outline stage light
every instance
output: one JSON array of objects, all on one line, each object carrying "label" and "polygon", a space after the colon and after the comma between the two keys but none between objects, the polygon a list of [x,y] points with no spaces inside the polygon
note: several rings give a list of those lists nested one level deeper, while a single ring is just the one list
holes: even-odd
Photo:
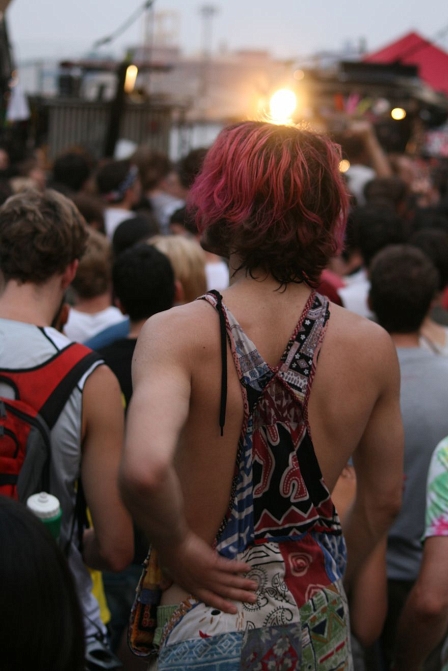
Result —
[{"label": "stage light", "polygon": [[129,65],[126,70],[126,73],[124,87],[125,92],[129,94],[133,92],[136,80],[138,74],[138,70],[137,66],[133,65]]},{"label": "stage light", "polygon": [[297,104],[297,98],[295,93],[288,89],[280,89],[273,94],[270,100],[270,111],[271,121],[276,124],[286,124],[291,123],[291,116],[296,108]]},{"label": "stage light", "polygon": [[393,109],[392,109],[390,114],[393,119],[398,121],[402,120],[406,117],[407,113],[406,112],[403,108],[398,107]]},{"label": "stage light", "polygon": [[339,170],[342,174],[343,173],[347,172],[350,167],[350,163],[348,160],[344,159],[340,161],[339,166]]}]

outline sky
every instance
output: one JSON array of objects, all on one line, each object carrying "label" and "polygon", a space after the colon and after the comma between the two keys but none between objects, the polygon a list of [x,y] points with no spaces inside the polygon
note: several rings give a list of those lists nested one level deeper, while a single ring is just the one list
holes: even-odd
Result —
[{"label": "sky", "polygon": [[[448,51],[448,0],[299,0],[155,0],[154,9],[158,12],[174,12],[177,17],[178,44],[185,54],[192,54],[201,50],[203,43],[203,23],[199,7],[212,4],[218,10],[212,21],[211,43],[212,53],[224,48],[231,50],[245,48],[268,50],[273,56],[284,59],[295,59],[323,50],[339,50],[349,42],[356,44],[364,37],[369,52],[383,46],[411,30],[416,30],[429,40],[446,27],[446,34],[437,43]],[[112,33],[143,4],[142,0],[12,0],[6,12],[10,37],[17,62],[44,58],[59,59],[80,57],[90,50],[95,41]],[[144,23],[141,19],[121,37],[102,50],[122,56],[128,46],[141,42],[144,31]]]}]

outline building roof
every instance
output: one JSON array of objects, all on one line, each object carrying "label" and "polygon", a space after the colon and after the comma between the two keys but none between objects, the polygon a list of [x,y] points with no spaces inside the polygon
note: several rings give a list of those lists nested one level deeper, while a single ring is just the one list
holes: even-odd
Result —
[{"label": "building roof", "polygon": [[418,66],[420,78],[428,84],[435,90],[448,95],[448,53],[433,44],[415,32],[410,32],[409,34],[377,51],[367,55],[362,60],[373,63],[391,63],[399,61],[403,64]]}]

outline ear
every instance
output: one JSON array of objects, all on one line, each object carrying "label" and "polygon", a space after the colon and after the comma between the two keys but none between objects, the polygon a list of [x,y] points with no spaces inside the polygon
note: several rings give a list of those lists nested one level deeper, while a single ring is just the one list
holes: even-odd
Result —
[{"label": "ear", "polygon": [[174,303],[175,305],[184,304],[185,302],[185,292],[182,284],[179,280],[175,280],[175,286]]},{"label": "ear", "polygon": [[70,263],[62,274],[61,283],[62,281],[62,287],[65,291],[72,282],[75,277],[79,265],[79,261],[80,260],[76,259]]},{"label": "ear", "polygon": [[118,297],[114,297],[113,302],[116,307],[120,310],[123,315],[127,316],[128,313],[127,313],[126,309]]}]

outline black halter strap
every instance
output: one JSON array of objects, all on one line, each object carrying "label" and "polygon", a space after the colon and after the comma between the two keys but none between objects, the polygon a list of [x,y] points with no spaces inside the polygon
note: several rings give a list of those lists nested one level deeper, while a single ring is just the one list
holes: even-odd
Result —
[{"label": "black halter strap", "polygon": [[220,407],[219,422],[221,435],[222,437],[225,423],[227,398],[227,340],[226,321],[224,313],[224,309],[222,303],[222,296],[218,291],[213,290],[208,293],[213,294],[217,301],[217,310],[219,317],[220,329],[221,351],[222,374],[221,375],[221,392]]}]

